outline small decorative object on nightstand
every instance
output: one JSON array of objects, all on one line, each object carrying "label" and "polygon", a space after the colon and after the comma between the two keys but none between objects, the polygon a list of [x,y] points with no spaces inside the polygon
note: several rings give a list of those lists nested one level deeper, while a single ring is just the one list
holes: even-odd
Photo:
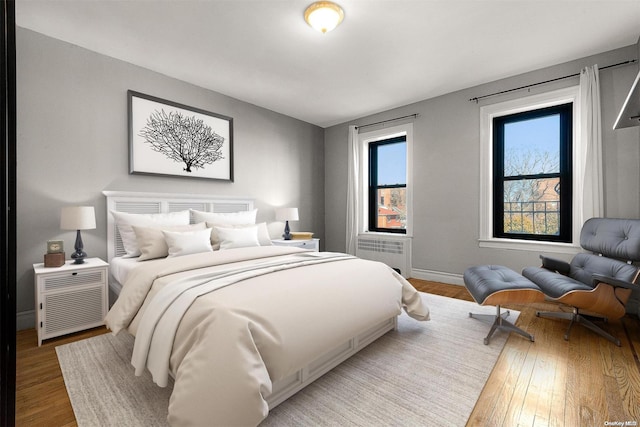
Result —
[{"label": "small decorative object on nightstand", "polygon": [[294,240],[309,240],[313,238],[313,232],[291,232],[291,239]]},{"label": "small decorative object on nightstand", "polygon": [[60,228],[64,230],[76,230],[75,252],[70,257],[75,260],[75,264],[82,264],[87,256],[83,249],[83,245],[80,230],[96,229],[95,214],[94,206],[74,206],[72,207],[63,207],[61,213]]},{"label": "small decorative object on nightstand", "polygon": [[283,237],[284,240],[291,240],[290,228],[289,227],[289,221],[296,221],[299,219],[298,212],[298,208],[279,208],[276,212],[276,221],[285,221],[285,227]]},{"label": "small decorative object on nightstand", "polygon": [[71,261],[66,262],[63,266],[55,270],[48,269],[41,263],[33,265],[35,277],[36,294],[36,325],[39,347],[43,340],[103,325],[108,307],[107,263],[98,258],[87,258],[83,264],[76,264]]},{"label": "small decorative object on nightstand", "polygon": [[48,254],[57,253],[63,253],[64,251],[64,242],[61,240],[48,240],[47,243],[47,252]]},{"label": "small decorative object on nightstand", "polygon": [[305,249],[313,250],[317,252],[319,251],[319,238],[314,238],[306,240],[294,239],[290,240],[278,239],[272,240],[273,245],[278,246],[282,246],[297,247]]},{"label": "small decorative object on nightstand", "polygon": [[53,267],[59,267],[65,264],[65,260],[64,243],[62,240],[48,240],[47,243],[47,252],[44,256],[44,266],[48,268]]}]

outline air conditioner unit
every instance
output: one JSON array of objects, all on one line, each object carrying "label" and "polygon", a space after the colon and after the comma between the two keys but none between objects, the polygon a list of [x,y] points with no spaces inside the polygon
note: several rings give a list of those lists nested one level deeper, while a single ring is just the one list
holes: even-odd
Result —
[{"label": "air conditioner unit", "polygon": [[358,236],[356,248],[356,256],[365,259],[383,262],[400,273],[404,278],[409,278],[411,273],[411,239],[407,237],[369,236]]}]

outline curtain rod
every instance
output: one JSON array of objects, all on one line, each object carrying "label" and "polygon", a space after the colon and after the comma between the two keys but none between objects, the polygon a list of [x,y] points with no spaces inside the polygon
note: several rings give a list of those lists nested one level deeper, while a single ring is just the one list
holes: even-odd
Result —
[{"label": "curtain rod", "polygon": [[[474,101],[477,103],[481,99],[519,90],[528,88],[569,78],[580,76],[580,73],[573,74],[548,80],[519,87],[498,92],[490,94],[480,96],[468,99],[470,101]],[[599,70],[625,65],[631,64],[637,62],[636,58],[626,61],[606,66],[599,68]]]},{"label": "curtain rod", "polygon": [[372,126],[385,123],[399,120],[412,117],[415,118],[419,115],[416,113],[392,119],[385,120],[373,123],[363,125],[359,126],[356,126],[356,129],[360,129],[360,128]]}]

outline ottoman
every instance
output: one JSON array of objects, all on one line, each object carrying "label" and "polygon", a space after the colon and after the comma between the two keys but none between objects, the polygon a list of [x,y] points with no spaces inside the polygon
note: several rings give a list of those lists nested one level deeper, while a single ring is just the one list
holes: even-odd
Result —
[{"label": "ottoman", "polygon": [[466,287],[479,305],[496,305],[495,315],[469,313],[469,316],[486,322],[492,325],[488,334],[484,339],[484,344],[488,345],[493,334],[498,329],[517,333],[527,338],[533,343],[534,336],[517,327],[506,319],[509,315],[509,311],[501,312],[501,305],[508,303],[520,304],[543,301],[545,296],[537,285],[521,275],[506,267],[495,265],[472,266],[464,272],[463,279]]}]

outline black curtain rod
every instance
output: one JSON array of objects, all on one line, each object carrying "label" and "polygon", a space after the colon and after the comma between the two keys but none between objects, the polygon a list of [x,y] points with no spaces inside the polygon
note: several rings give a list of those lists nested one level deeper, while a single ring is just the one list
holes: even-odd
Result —
[{"label": "black curtain rod", "polygon": [[409,115],[387,120],[377,122],[363,125],[359,126],[356,126],[356,129],[360,129],[360,128],[372,126],[389,122],[400,120],[411,117],[415,118],[419,115],[416,113]]},{"label": "black curtain rod", "polygon": [[[569,78],[580,76],[580,73],[573,74],[548,80],[515,88],[502,91],[486,95],[483,95],[478,97],[470,98],[469,101],[474,101],[477,103],[481,99],[519,90],[528,88],[540,85],[557,81]],[[636,58],[631,60],[629,60],[615,64],[610,65],[599,68],[599,70],[625,65],[631,64],[637,62]]]}]

